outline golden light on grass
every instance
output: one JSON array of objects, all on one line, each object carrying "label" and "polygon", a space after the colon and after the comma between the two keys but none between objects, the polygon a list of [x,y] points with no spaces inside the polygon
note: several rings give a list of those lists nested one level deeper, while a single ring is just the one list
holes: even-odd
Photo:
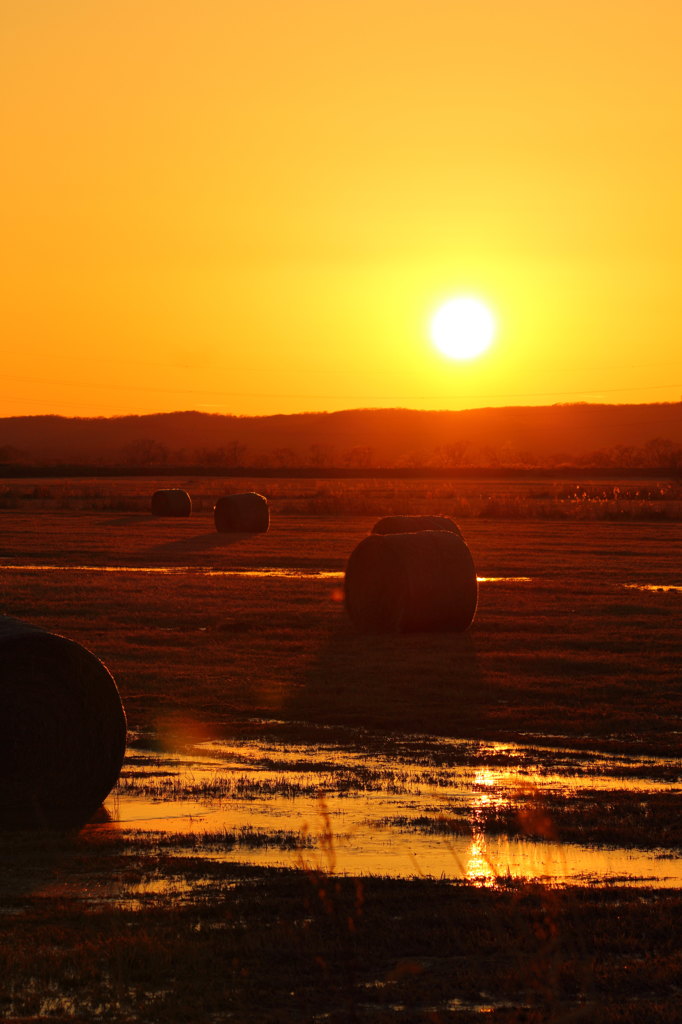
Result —
[{"label": "golden light on grass", "polygon": [[430,332],[433,343],[443,354],[452,359],[463,360],[470,360],[480,355],[490,347],[496,332],[496,320],[490,308],[478,298],[470,296],[457,296],[443,303],[437,310],[431,319]]}]

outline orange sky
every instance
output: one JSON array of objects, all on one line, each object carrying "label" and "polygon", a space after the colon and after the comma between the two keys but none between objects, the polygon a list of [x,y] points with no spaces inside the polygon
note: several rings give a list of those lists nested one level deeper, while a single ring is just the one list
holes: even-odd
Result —
[{"label": "orange sky", "polygon": [[[679,400],[682,390],[682,123],[682,5],[676,0],[158,0],[4,0],[0,47],[4,158],[0,169],[3,223],[1,416],[53,412],[68,415],[109,415],[193,409],[246,415],[388,405],[440,409],[572,401],[638,402]],[[486,354],[468,363],[451,362],[433,348],[427,328],[438,302],[460,293],[475,294],[491,305],[500,323],[496,342]]]}]

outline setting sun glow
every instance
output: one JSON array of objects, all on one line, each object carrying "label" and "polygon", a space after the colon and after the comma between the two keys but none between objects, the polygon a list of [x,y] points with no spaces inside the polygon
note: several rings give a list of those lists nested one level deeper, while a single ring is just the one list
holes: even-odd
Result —
[{"label": "setting sun glow", "polygon": [[2,383],[1,417],[44,414],[105,418],[190,410],[241,417],[362,408],[449,410],[568,403],[678,402],[682,391],[680,263],[682,228],[682,132],[671,131],[682,107],[680,0],[476,2],[388,0],[199,0],[115,0],[3,0],[0,39],[0,92],[12,99],[3,108],[3,144],[12,159],[0,161]]},{"label": "setting sun glow", "polygon": [[496,331],[496,321],[491,311],[482,301],[472,297],[459,296],[450,300],[439,307],[431,321],[431,337],[436,347],[449,358],[467,360],[477,357],[490,347]]}]

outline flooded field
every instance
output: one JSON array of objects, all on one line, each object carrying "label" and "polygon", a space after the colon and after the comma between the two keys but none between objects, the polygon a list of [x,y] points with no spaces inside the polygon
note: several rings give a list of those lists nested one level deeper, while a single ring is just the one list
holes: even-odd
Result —
[{"label": "flooded field", "polygon": [[267,535],[218,535],[208,512],[173,521],[109,510],[98,512],[5,510],[0,517],[1,612],[74,639],[103,660],[118,684],[128,718],[129,743],[121,777],[98,818],[73,835],[0,833],[0,978],[0,1018],[101,1019],[180,1024],[190,1020],[287,1022],[472,1021],[484,1013],[497,1022],[593,1019],[618,1024],[673,1020],[681,956],[675,936],[682,895],[680,707],[682,533],[678,523],[466,522],[464,529],[480,582],[477,616],[468,632],[365,635],[353,630],[343,606],[343,573],[348,555],[373,526],[371,516],[274,516]]},{"label": "flooded field", "polygon": [[89,829],[112,830],[123,836],[155,838],[189,854],[268,866],[313,867],[340,874],[464,879],[477,884],[493,884],[501,877],[553,882],[682,886],[682,863],[669,848],[637,848],[636,842],[593,845],[564,838],[553,808],[592,804],[597,800],[610,809],[614,831],[624,803],[635,804],[644,820],[656,798],[681,798],[682,770],[678,762],[660,758],[645,759],[526,746],[415,736],[395,740],[389,753],[332,744],[314,746],[259,740],[200,743],[177,754],[159,754],[135,744],[128,754],[118,789],[106,804],[112,821]]}]

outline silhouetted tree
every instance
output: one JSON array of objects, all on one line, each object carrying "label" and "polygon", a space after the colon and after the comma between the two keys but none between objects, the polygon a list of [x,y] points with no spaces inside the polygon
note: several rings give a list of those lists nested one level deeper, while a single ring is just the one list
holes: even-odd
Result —
[{"label": "silhouetted tree", "polygon": [[480,449],[480,459],[478,464],[482,466],[497,468],[502,464],[501,461],[500,452],[494,447],[490,445],[487,445]]},{"label": "silhouetted tree", "polygon": [[124,446],[122,450],[122,457],[124,464],[133,467],[140,467],[163,466],[168,462],[169,451],[166,445],[151,439],[138,439]]},{"label": "silhouetted tree", "polygon": [[682,465],[682,448],[670,440],[662,438],[655,438],[646,442],[642,449],[643,465],[653,468],[666,469],[674,469]]},{"label": "silhouetted tree", "polygon": [[449,442],[443,447],[444,461],[444,465],[455,467],[465,465],[465,457],[470,445],[467,441]]},{"label": "silhouetted tree", "polygon": [[11,445],[0,446],[0,463],[7,464],[24,464],[32,462],[31,457],[28,452],[15,447]]},{"label": "silhouetted tree", "polygon": [[429,461],[424,450],[418,450],[409,452],[403,455],[399,462],[400,465],[405,467],[418,469],[427,465]]},{"label": "silhouetted tree", "polygon": [[236,441],[232,441],[226,445],[215,448],[201,448],[196,450],[194,454],[194,460],[197,464],[211,468],[232,468],[244,465],[246,446]]},{"label": "silhouetted tree", "polygon": [[350,468],[365,468],[370,467],[374,453],[374,449],[369,446],[355,446],[343,453],[343,464]]},{"label": "silhouetted tree", "polygon": [[313,467],[333,466],[334,462],[333,449],[329,446],[315,443],[309,447],[309,464]]},{"label": "silhouetted tree", "polygon": [[272,453],[272,460],[274,465],[283,468],[295,466],[296,462],[296,456],[294,452],[291,448],[284,447],[275,449]]},{"label": "silhouetted tree", "polygon": [[635,467],[641,464],[641,456],[639,450],[635,447],[622,444],[617,444],[611,449],[612,463],[615,467],[624,468]]}]

